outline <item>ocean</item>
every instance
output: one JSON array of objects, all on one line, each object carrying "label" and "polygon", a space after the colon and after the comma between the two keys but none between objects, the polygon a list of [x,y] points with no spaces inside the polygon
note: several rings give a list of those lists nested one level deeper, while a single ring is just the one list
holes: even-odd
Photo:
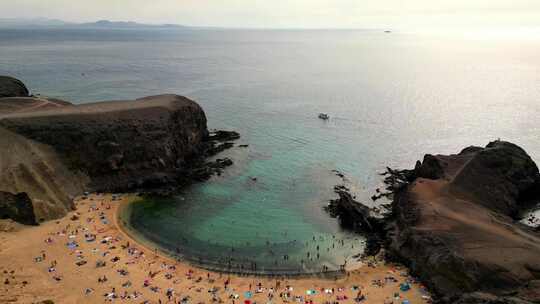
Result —
[{"label": "ocean", "polygon": [[[323,264],[334,270],[361,250],[364,239],[343,229],[322,210],[333,196],[333,186],[341,182],[331,170],[343,171],[359,200],[373,205],[370,197],[381,184],[381,173],[386,167],[409,168],[426,153],[456,153],[468,145],[482,146],[498,138],[520,144],[537,163],[540,159],[540,41],[532,39],[472,37],[369,30],[197,30],[156,29],[102,30],[78,29],[0,30],[0,73],[21,78],[34,93],[81,103],[114,99],[127,99],[166,93],[185,95],[199,102],[207,114],[210,128],[238,131],[243,136],[238,144],[248,144],[249,148],[236,148],[225,153],[236,162],[224,175],[186,189],[180,196],[166,200],[148,200],[132,205],[129,220],[132,227],[144,237],[195,262],[220,263],[232,257],[239,268],[258,263],[258,269],[316,271]],[[328,113],[329,121],[317,119],[318,113]]]}]

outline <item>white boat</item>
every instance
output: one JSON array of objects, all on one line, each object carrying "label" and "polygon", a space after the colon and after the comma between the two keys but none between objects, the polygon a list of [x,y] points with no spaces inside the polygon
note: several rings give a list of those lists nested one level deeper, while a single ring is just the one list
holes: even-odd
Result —
[{"label": "white boat", "polygon": [[318,118],[323,120],[327,120],[329,119],[329,115],[324,113],[320,113],[318,116]]}]

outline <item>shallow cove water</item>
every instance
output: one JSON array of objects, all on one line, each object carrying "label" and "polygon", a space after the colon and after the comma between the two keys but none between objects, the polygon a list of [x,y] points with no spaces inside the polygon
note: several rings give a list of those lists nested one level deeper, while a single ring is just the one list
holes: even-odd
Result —
[{"label": "shallow cove water", "polygon": [[329,195],[327,188],[338,182],[331,172],[324,172],[303,178],[313,181],[313,188],[297,187],[292,178],[290,185],[277,185],[278,180],[263,180],[269,175],[263,174],[254,182],[249,176],[254,170],[246,167],[242,174],[229,174],[225,177],[214,178],[210,183],[194,185],[184,190],[182,194],[173,198],[147,198],[131,203],[123,213],[122,221],[128,223],[129,233],[156,243],[173,255],[210,269],[248,273],[269,274],[293,274],[316,273],[323,271],[336,271],[363,250],[364,240],[361,236],[342,230],[336,220],[329,217],[323,209]]},{"label": "shallow cove water", "polygon": [[[455,153],[469,145],[483,145],[498,138],[518,143],[538,162],[540,158],[540,131],[537,121],[540,116],[540,44],[538,37],[465,37],[374,31],[142,30],[43,29],[39,30],[0,30],[0,73],[19,77],[36,93],[65,99],[78,103],[111,99],[136,98],[153,94],[174,93],[188,96],[200,103],[207,114],[210,128],[231,129],[242,133],[241,144],[250,144],[247,149],[236,148],[227,152],[236,163],[223,176],[187,189],[181,196],[165,201],[149,200],[135,204],[130,222],[138,234],[151,240],[154,245],[181,251],[185,257],[217,262],[229,256],[230,245],[237,261],[259,260],[258,268],[269,269],[277,259],[279,267],[316,271],[324,263],[335,266],[348,256],[361,250],[361,241],[340,230],[335,220],[324,215],[322,207],[333,195],[333,185],[340,182],[330,171],[337,168],[347,174],[360,200],[367,203],[380,181],[378,174],[384,167],[409,168],[426,153]],[[325,252],[332,235],[350,242],[351,246]],[[319,260],[307,261],[307,251],[314,252],[313,236],[321,240]],[[324,121],[317,118],[319,112],[329,113],[330,121]],[[285,262],[280,255],[291,256]]]}]

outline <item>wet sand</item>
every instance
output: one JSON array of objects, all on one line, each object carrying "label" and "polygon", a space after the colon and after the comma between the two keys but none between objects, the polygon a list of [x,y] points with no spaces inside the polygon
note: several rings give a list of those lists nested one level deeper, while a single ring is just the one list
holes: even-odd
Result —
[{"label": "wet sand", "polygon": [[[114,201],[111,195],[93,195],[76,201],[77,210],[60,220],[47,222],[37,227],[23,227],[13,232],[0,232],[0,303],[37,303],[49,299],[57,303],[101,303],[109,301],[123,303],[232,303],[307,303],[353,303],[360,292],[366,298],[362,303],[402,303],[407,300],[411,303],[427,303],[426,294],[421,285],[414,282],[407,274],[406,269],[395,265],[389,265],[373,260],[339,278],[306,277],[302,278],[278,278],[230,275],[206,271],[183,262],[178,262],[161,253],[157,253],[144,244],[135,241],[123,232],[117,221],[119,206],[128,203],[130,198],[126,196]],[[400,290],[400,283],[410,283],[411,289],[404,292]],[[315,290],[315,294],[307,293]]]}]

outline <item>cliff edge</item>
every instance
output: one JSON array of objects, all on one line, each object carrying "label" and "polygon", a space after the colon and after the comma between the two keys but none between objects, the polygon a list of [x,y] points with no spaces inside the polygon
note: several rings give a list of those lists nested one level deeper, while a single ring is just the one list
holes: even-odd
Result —
[{"label": "cliff edge", "polygon": [[[81,105],[73,105],[67,102],[40,97],[12,97],[0,98],[0,183],[0,190],[12,194],[25,193],[31,198],[37,220],[41,221],[60,217],[73,208],[72,198],[86,191],[97,192],[114,192],[137,191],[169,186],[173,187],[210,174],[230,162],[215,163],[209,170],[204,157],[223,148],[215,145],[208,131],[205,113],[197,103],[185,97],[174,95],[159,95],[134,100],[101,102]],[[218,140],[227,140],[229,133],[225,132]]]},{"label": "cliff edge", "polygon": [[173,95],[161,95],[129,101],[116,101],[61,107],[54,109],[11,114],[0,116],[0,126],[26,138],[52,147],[70,170],[78,171],[89,177],[88,190],[97,191],[123,191],[156,183],[162,184],[173,180],[180,170],[185,169],[187,161],[203,153],[203,141],[208,135],[205,114],[198,104],[184,97]]},{"label": "cliff edge", "polygon": [[408,178],[412,182],[394,194],[392,229],[388,231],[388,248],[392,257],[406,263],[417,276],[445,303],[538,303],[540,299],[540,234],[518,222],[519,213],[534,204],[540,202],[540,174],[536,165],[523,149],[509,142],[498,141],[488,144],[485,148],[475,147],[467,148],[455,155],[426,155],[423,162],[419,162]]}]

